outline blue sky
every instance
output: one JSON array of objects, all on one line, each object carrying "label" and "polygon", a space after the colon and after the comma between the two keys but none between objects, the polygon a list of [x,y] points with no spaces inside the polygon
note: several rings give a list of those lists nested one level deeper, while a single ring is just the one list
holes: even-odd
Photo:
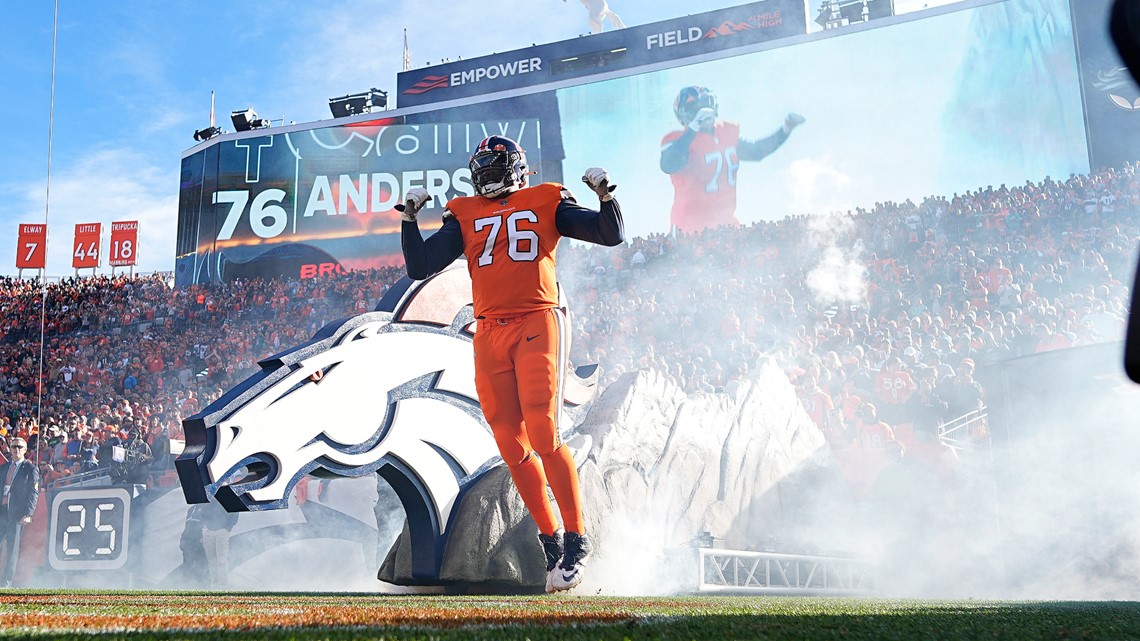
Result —
[{"label": "blue sky", "polygon": [[[70,253],[75,223],[103,222],[105,247],[110,221],[140,219],[139,272],[173,269],[179,161],[181,152],[195,144],[191,134],[208,124],[211,90],[216,92],[217,124],[229,130],[231,110],[253,107],[261,117],[301,123],[329,119],[328,98],[373,88],[394,89],[403,56],[403,29],[407,29],[414,68],[446,58],[468,58],[576,37],[587,32],[586,11],[579,0],[503,0],[493,3],[414,0],[376,1],[351,0],[329,5],[271,0],[254,3],[176,0],[162,2],[59,0],[50,208],[45,208],[54,6],[51,0],[8,0],[0,27],[0,120],[7,129],[0,160],[0,274],[15,274],[15,240],[18,223],[42,223],[48,210],[49,233],[48,276],[72,276]],[[741,4],[738,0],[612,0],[611,6],[630,26]],[[899,13],[951,0],[895,0]]]}]

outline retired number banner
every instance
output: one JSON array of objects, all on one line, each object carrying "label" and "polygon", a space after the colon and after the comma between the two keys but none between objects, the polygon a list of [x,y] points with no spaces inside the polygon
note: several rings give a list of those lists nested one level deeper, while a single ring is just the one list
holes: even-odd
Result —
[{"label": "retired number banner", "polygon": [[75,224],[75,234],[72,254],[73,258],[72,263],[73,268],[95,268],[100,266],[99,256],[101,240],[101,223]]},{"label": "retired number banner", "polygon": [[47,224],[19,224],[18,243],[16,254],[16,269],[45,269]]},{"label": "retired number banner", "polygon": [[109,266],[137,266],[137,245],[139,222],[134,221],[111,222],[110,252],[109,261]]}]

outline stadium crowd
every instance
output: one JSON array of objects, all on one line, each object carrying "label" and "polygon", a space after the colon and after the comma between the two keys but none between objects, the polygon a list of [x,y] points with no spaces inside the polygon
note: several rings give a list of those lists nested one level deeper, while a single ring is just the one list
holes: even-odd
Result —
[{"label": "stadium crowd", "polygon": [[[616,252],[573,244],[561,248],[561,275],[573,308],[573,361],[602,363],[607,383],[627,371],[650,366],[669,373],[687,392],[717,392],[748,376],[762,353],[772,354],[794,383],[809,413],[836,448],[880,445],[931,434],[939,424],[984,407],[986,392],[974,375],[979,364],[1011,356],[1122,338],[1140,205],[1140,180],[1132,166],[1011,187],[1003,185],[916,202],[886,202],[847,212],[633,239]],[[156,472],[170,468],[169,439],[182,439],[181,422],[250,374],[259,359],[306,340],[328,321],[370,310],[403,274],[402,266],[308,279],[258,279],[174,289],[168,275],[67,278],[43,288],[35,281],[0,277],[0,435],[26,438],[47,482],[107,465],[109,448],[131,441],[134,430],[152,453]],[[45,310],[43,368],[40,372],[41,305]]]},{"label": "stadium crowd", "polygon": [[878,203],[870,209],[703,230],[695,234],[634,239],[621,254],[608,254],[589,247],[570,246],[561,260],[574,270],[563,274],[575,312],[575,350],[585,360],[605,364],[607,381],[626,371],[651,366],[671,373],[687,391],[717,391],[748,375],[761,353],[774,354],[797,388],[807,410],[835,446],[882,444],[895,438],[908,443],[916,431],[931,437],[938,425],[984,407],[986,393],[974,376],[979,364],[1018,355],[1123,338],[1140,204],[1140,184],[1134,164],[1122,168],[1011,187],[1004,185],[920,201]]},{"label": "stadium crowd", "polygon": [[[0,435],[29,439],[29,459],[39,461],[45,483],[110,465],[113,446],[126,446],[134,429],[150,451],[155,472],[170,468],[170,439],[182,440],[181,420],[208,405],[230,386],[248,376],[259,359],[303,341],[329,321],[371,310],[402,271],[399,267],[318,280],[257,279],[226,284],[173,289],[169,277],[162,275],[70,278],[49,284],[45,292],[36,281],[0,277],[0,390]],[[43,372],[40,366],[41,307],[45,307]],[[38,380],[42,382],[43,406],[38,406]],[[0,455],[7,457],[6,444],[0,447]]]}]

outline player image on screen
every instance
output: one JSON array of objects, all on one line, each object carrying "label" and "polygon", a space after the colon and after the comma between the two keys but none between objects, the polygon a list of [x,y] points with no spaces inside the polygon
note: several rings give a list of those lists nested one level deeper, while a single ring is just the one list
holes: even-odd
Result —
[{"label": "player image on screen", "polygon": [[619,16],[610,8],[606,0],[580,0],[589,13],[588,23],[591,33],[597,34],[603,32],[603,25],[604,21],[609,20],[613,29],[624,29],[626,26]]},{"label": "player image on screen", "polygon": [[[467,256],[477,328],[473,341],[475,384],[482,409],[502,457],[525,504],[537,524],[547,563],[547,593],[570,589],[582,582],[585,560],[592,548],[583,523],[576,463],[558,431],[564,379],[568,368],[569,322],[559,302],[555,260],[557,245],[563,236],[612,247],[624,242],[624,222],[605,169],[587,168],[582,179],[600,199],[600,211],[580,206],[564,186],[550,182],[527,187],[529,171],[525,152],[513,139],[491,135],[479,144],[469,163],[476,195],[455,197],[447,202],[443,226],[424,241],[415,216],[432,197],[424,188],[409,189],[402,209],[402,245],[408,276],[419,281],[443,270],[461,255]],[[547,493],[548,483],[557,503],[566,531],[560,529]]]},{"label": "player image on screen", "polygon": [[683,128],[666,134],[662,140],[660,167],[670,177],[674,187],[674,200],[671,211],[671,230],[689,233],[710,227],[740,224],[735,214],[737,193],[737,173],[741,161],[758,161],[768,156],[783,144],[794,129],[806,120],[798,113],[789,113],[781,127],[765,138],[753,141],[740,139],[740,124],[719,119],[716,97],[710,89],[698,86],[687,86],[680,91],[674,102],[674,113]]}]

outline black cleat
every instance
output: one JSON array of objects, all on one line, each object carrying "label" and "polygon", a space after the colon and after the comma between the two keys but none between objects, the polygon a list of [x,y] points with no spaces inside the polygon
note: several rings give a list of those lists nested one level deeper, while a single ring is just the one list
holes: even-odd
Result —
[{"label": "black cleat", "polygon": [[586,535],[573,532],[566,532],[565,536],[563,557],[558,565],[551,573],[554,577],[549,581],[554,591],[570,590],[580,584],[584,576],[584,568],[586,559],[592,551],[592,545]]},{"label": "black cleat", "polygon": [[564,539],[563,530],[558,530],[551,537],[540,533],[538,537],[542,545],[546,561],[547,578],[546,583],[546,592],[550,593],[554,592],[552,582],[555,575],[556,568],[563,555]]}]

